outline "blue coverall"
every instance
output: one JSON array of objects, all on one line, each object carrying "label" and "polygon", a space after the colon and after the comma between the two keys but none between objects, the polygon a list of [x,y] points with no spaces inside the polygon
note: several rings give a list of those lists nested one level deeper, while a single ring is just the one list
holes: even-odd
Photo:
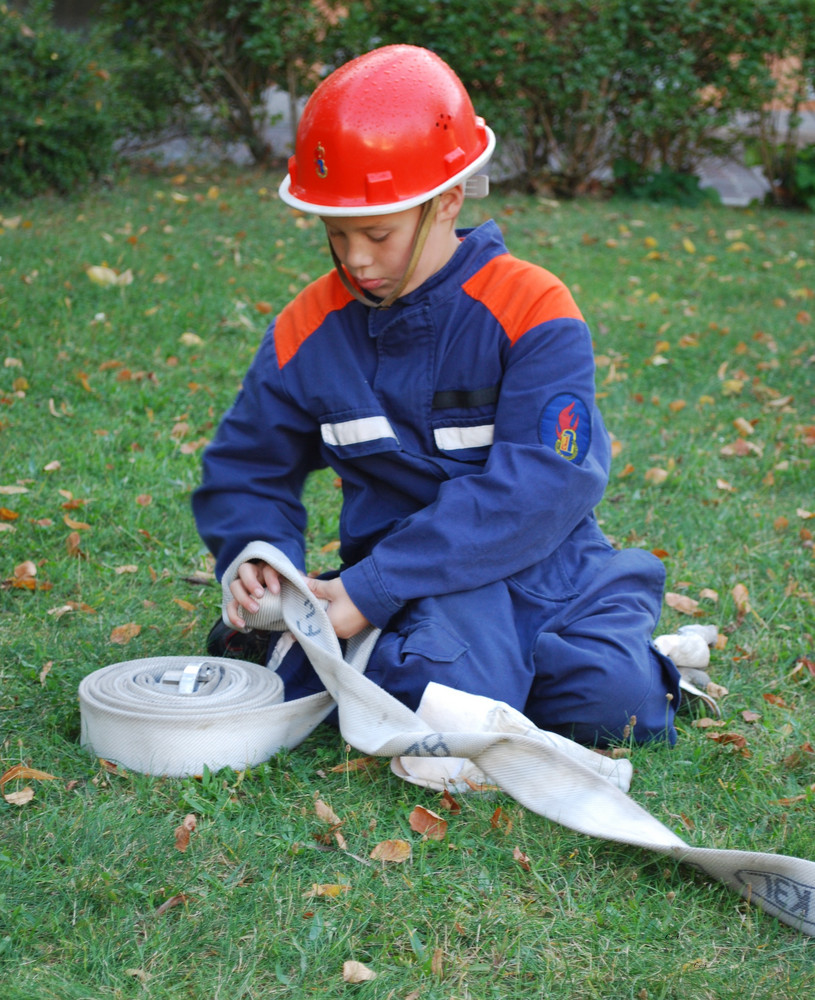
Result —
[{"label": "blue coverall", "polygon": [[[349,596],[368,621],[383,629],[368,665],[367,676],[415,709],[429,680],[507,702],[543,727],[596,746],[621,738],[631,722],[634,739],[677,739],[672,720],[679,701],[678,671],[650,642],[661,608],[664,571],[659,559],[643,549],[614,550],[597,525],[593,510],[603,495],[610,463],[609,439],[596,405],[591,334],[566,286],[548,271],[509,255],[495,222],[460,232],[461,244],[445,267],[385,311],[369,308],[349,294],[334,271],[311,283],[281,312],[266,334],[235,401],[204,454],[202,484],[192,499],[198,530],[215,557],[218,577],[251,540],[265,540],[279,547],[298,567],[304,567],[306,513],[300,499],[305,479],[314,469],[330,466],[342,480],[341,577]],[[289,700],[323,687],[297,645],[279,668]]]}]

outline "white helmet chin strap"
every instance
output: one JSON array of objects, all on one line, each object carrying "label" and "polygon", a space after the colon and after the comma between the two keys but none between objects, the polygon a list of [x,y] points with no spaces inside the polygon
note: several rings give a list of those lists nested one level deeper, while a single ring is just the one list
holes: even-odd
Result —
[{"label": "white helmet chin strap", "polygon": [[389,308],[402,293],[414,272],[425,245],[427,237],[435,219],[439,198],[436,196],[422,205],[422,211],[414,238],[411,254],[404,272],[396,286],[387,296],[380,300],[365,295],[352,281],[337,254],[329,237],[329,247],[335,267],[344,286],[354,298],[371,308],[382,309]]}]

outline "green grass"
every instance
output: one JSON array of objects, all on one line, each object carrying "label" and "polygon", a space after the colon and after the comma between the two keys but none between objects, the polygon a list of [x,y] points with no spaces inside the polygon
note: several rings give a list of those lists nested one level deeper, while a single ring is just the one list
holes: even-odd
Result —
[{"label": "green grass", "polygon": [[[443,842],[422,841],[407,822],[415,804],[440,810],[439,796],[397,780],[384,763],[364,771],[331,770],[355,755],[330,728],[252,771],[174,780],[108,772],[79,747],[78,683],[87,672],[117,660],[201,651],[220,594],[189,514],[189,496],[199,477],[200,447],[235,394],[269,316],[328,265],[321,227],[292,217],[274,197],[278,177],[247,173],[142,175],[135,171],[78,199],[0,205],[0,313],[0,484],[27,490],[0,493],[0,772],[21,762],[59,779],[7,784],[6,795],[28,783],[36,796],[23,806],[0,801],[0,957],[4,996],[15,999],[346,997],[446,1000],[555,997],[582,1000],[799,997],[815,987],[810,941],[691,870],[641,851],[582,837],[529,813],[501,794],[461,798]],[[466,225],[493,214],[514,253],[540,262],[569,282],[594,332],[602,410],[619,449],[599,517],[616,543],[662,550],[670,591],[694,598],[729,641],[713,655],[713,679],[726,686],[725,730],[746,737],[745,753],[714,741],[683,712],[677,748],[632,748],[634,798],[691,844],[815,856],[813,773],[813,678],[799,658],[815,659],[812,522],[797,513],[815,510],[813,431],[815,420],[815,246],[811,216],[719,207],[682,210],[623,201],[557,203],[506,194],[466,207]],[[333,565],[338,499],[331,473],[309,483],[311,569]],[[412,858],[401,866],[370,863],[373,844],[392,837],[412,842]],[[339,850],[313,808],[317,794],[340,816],[348,851]],[[85,269],[103,263],[134,276],[130,285],[106,289],[90,282]],[[345,985],[341,964],[354,958],[378,973],[370,983]],[[176,851],[174,830],[190,811],[199,819],[188,851]],[[35,588],[13,586],[15,566],[36,564]],[[114,628],[130,623],[141,629],[124,647],[110,641]],[[315,883],[349,886],[336,897],[310,895]],[[737,583],[748,588],[751,610],[740,612],[732,592]],[[666,606],[662,631],[691,620]],[[513,858],[516,847],[530,858],[528,871]]]}]

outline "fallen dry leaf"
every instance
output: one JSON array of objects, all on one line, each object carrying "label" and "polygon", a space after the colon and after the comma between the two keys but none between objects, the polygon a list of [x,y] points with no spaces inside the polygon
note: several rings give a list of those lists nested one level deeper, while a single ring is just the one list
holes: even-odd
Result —
[{"label": "fallen dry leaf", "polygon": [[359,983],[375,979],[377,974],[372,970],[359,962],[350,960],[343,963],[343,981],[350,983]]},{"label": "fallen dry leaf", "polygon": [[64,523],[70,528],[77,531],[86,530],[90,530],[91,525],[85,522],[75,520],[66,515],[63,518]]},{"label": "fallen dry leaf", "polygon": [[30,786],[26,786],[20,790],[3,795],[3,797],[8,803],[19,807],[26,804],[32,800],[35,794],[34,789]]},{"label": "fallen dry leaf", "polygon": [[20,764],[10,767],[0,778],[0,792],[9,804],[20,806],[24,805],[31,801],[35,794],[34,789],[30,786],[26,786],[13,792],[5,793],[4,788],[10,781],[25,780],[57,780],[55,775]]},{"label": "fallen dry leaf", "polygon": [[158,916],[162,915],[174,907],[185,904],[190,901],[191,897],[184,893],[178,893],[171,897],[159,906],[155,911],[154,915]]},{"label": "fallen dry leaf", "polygon": [[110,637],[109,641],[115,644],[124,645],[128,644],[131,640],[140,634],[141,630],[141,626],[135,623],[128,623],[113,628]]},{"label": "fallen dry leaf", "polygon": [[185,852],[189,846],[192,833],[196,830],[197,824],[197,819],[196,815],[191,813],[186,815],[182,823],[174,830],[175,842],[175,848],[181,852]]},{"label": "fallen dry leaf", "polygon": [[427,839],[441,841],[446,837],[448,822],[436,813],[421,806],[416,806],[411,813],[409,819],[409,824],[412,830],[423,835]]},{"label": "fallen dry leaf", "polygon": [[328,804],[318,797],[315,800],[315,812],[319,819],[332,825],[340,825],[342,821]]},{"label": "fallen dry leaf", "polygon": [[66,540],[66,550],[69,556],[82,559],[86,558],[85,554],[81,548],[81,539],[80,534],[76,531],[72,531]]},{"label": "fallen dry leaf", "polygon": [[531,869],[530,860],[528,856],[517,847],[515,847],[513,851],[513,857],[525,871],[529,872]]},{"label": "fallen dry leaf", "polygon": [[752,755],[747,747],[747,738],[740,734],[731,732],[717,733],[707,733],[708,738],[722,745],[727,745],[732,747],[743,756],[748,757]]},{"label": "fallen dry leaf", "polygon": [[386,840],[377,844],[370,853],[370,858],[387,863],[402,863],[408,860],[411,855],[411,848],[409,843],[403,840]]},{"label": "fallen dry leaf", "polygon": [[304,894],[306,898],[319,897],[324,897],[335,898],[350,890],[351,886],[347,884],[318,884],[314,883],[309,891]]},{"label": "fallen dry leaf", "polygon": [[362,757],[347,760],[340,764],[328,769],[333,773],[347,773],[359,771],[366,771],[370,768],[376,768],[381,766],[381,760],[375,757]]},{"label": "fallen dry leaf", "polygon": [[669,474],[667,470],[657,467],[652,467],[647,470],[644,475],[645,481],[653,485],[658,485],[662,483],[667,479]]},{"label": "fallen dry leaf", "polygon": [[672,592],[666,592],[665,597],[665,603],[673,609],[683,614],[694,615],[698,613],[699,602],[687,596]]},{"label": "fallen dry leaf", "polygon": [[786,702],[782,696],[774,693],[765,693],[762,697],[767,702],[781,708],[788,709],[792,709],[792,707]]}]

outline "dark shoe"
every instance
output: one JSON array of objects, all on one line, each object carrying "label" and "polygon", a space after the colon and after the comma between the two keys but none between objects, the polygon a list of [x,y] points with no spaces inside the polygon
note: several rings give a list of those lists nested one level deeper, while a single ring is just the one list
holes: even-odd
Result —
[{"label": "dark shoe", "polygon": [[242,632],[224,623],[222,619],[218,619],[212,627],[208,635],[206,645],[208,654],[212,656],[239,659],[265,665],[268,657],[270,640],[274,633],[268,631],[254,630]]}]

